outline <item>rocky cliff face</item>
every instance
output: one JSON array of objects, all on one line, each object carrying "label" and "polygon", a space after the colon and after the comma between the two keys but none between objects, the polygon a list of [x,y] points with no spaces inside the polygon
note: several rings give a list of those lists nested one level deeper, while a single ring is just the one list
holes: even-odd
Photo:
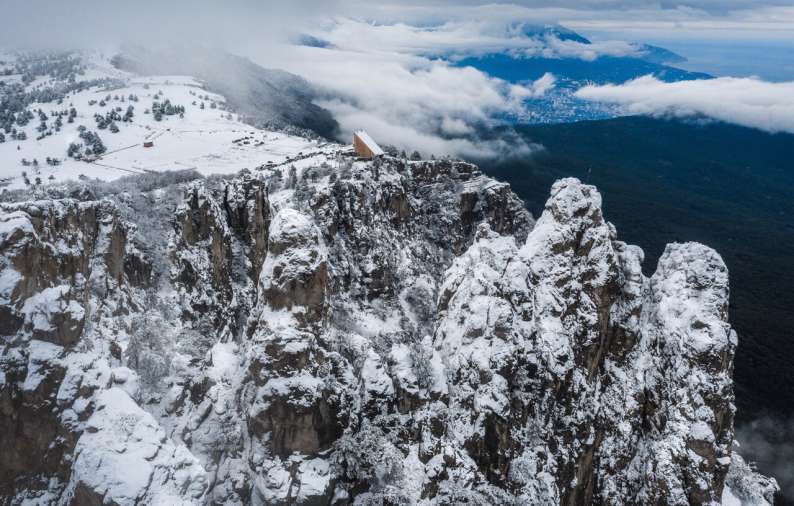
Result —
[{"label": "rocky cliff face", "polygon": [[75,504],[712,504],[727,495],[751,505],[771,500],[775,481],[756,475],[733,450],[732,364],[737,338],[727,321],[728,273],[718,253],[698,243],[670,244],[650,280],[641,274],[642,250],[619,241],[614,227],[603,218],[598,190],[573,179],[557,181],[542,216],[535,223],[508,186],[485,177],[472,165],[452,161],[411,162],[395,159],[353,163],[341,158],[316,166],[305,166],[286,181],[273,169],[228,180],[208,179],[138,195],[122,194],[101,201],[69,198],[1,205],[0,214],[0,488],[2,503]]}]

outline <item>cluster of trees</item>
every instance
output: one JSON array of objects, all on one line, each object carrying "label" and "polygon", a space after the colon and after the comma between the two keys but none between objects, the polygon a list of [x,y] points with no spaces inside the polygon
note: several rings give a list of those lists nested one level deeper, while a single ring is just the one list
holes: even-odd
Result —
[{"label": "cluster of trees", "polygon": [[87,103],[92,106],[97,104],[101,107],[105,107],[112,101],[117,101],[124,102],[128,100],[132,102],[138,102],[139,100],[136,94],[129,94],[127,98],[123,95],[114,94],[116,95],[111,96],[111,94],[107,94],[103,99],[98,100],[91,100]]},{"label": "cluster of trees", "polygon": [[298,202],[309,202],[316,193],[316,188],[310,183],[316,183],[321,179],[327,176],[331,176],[335,181],[335,172],[328,163],[324,162],[320,166],[305,168],[298,178],[294,166],[290,167],[289,177],[287,183],[287,187],[295,190],[294,196]]},{"label": "cluster of trees", "polygon": [[35,114],[31,111],[26,109],[27,110],[20,111],[16,116],[16,124],[19,126],[26,126],[31,120],[35,118]]},{"label": "cluster of trees", "polygon": [[101,130],[108,129],[113,133],[117,133],[120,131],[115,121],[128,122],[132,122],[134,115],[134,106],[129,105],[123,115],[121,114],[122,108],[120,107],[116,107],[108,111],[104,115],[97,113],[94,116],[95,120],[97,124],[97,128]]},{"label": "cluster of trees", "polygon": [[99,135],[94,132],[87,130],[84,126],[78,129],[80,132],[79,136],[84,142],[86,146],[85,154],[88,155],[92,154],[97,155],[104,153],[106,149]]},{"label": "cluster of trees", "polygon": [[188,92],[192,95],[197,97],[202,100],[208,101],[212,101],[211,97],[207,94],[202,95],[197,93],[193,91]]},{"label": "cluster of trees", "polygon": [[325,162],[313,167],[306,167],[298,177],[297,169],[293,164],[288,167],[286,179],[281,169],[275,169],[267,181],[268,191],[273,193],[282,189],[291,189],[296,191],[295,195],[298,200],[304,202],[314,195],[315,190],[309,183],[316,183],[321,179],[327,176],[332,184],[338,179],[345,180],[352,178],[352,163],[348,158],[339,157],[336,162],[339,168],[335,170],[332,166]]},{"label": "cluster of trees", "polygon": [[18,122],[18,117],[25,125],[30,119],[26,108],[29,103],[22,86],[16,84],[9,86],[4,86],[0,95],[0,128],[7,134],[11,133],[12,129]]},{"label": "cluster of trees", "polygon": [[92,131],[88,130],[84,125],[78,126],[79,136],[83,141],[83,144],[74,142],[69,145],[66,156],[79,160],[84,157],[88,157],[100,155],[106,151],[106,148],[98,134]]},{"label": "cluster of trees", "polygon": [[[118,81],[109,79],[97,79],[88,81],[60,83],[50,86],[27,90],[25,86],[19,83],[6,84],[0,87],[0,128],[7,135],[11,133],[14,126],[25,126],[36,117],[33,111],[29,110],[29,106],[34,103],[56,103],[60,105],[68,94],[81,91],[96,86],[117,86],[122,84]],[[78,113],[72,106],[68,118],[71,124]]]},{"label": "cluster of trees", "polygon": [[154,385],[169,373],[171,358],[168,352],[169,348],[166,344],[166,338],[170,333],[169,326],[160,315],[155,313],[133,317],[129,341],[124,353],[128,365],[137,371],[144,386]]},{"label": "cluster of trees", "polygon": [[353,482],[368,485],[368,492],[358,498],[364,504],[407,504],[407,497],[400,489],[406,477],[403,469],[404,453],[397,447],[394,435],[383,430],[381,426],[400,426],[399,420],[388,420],[395,415],[380,415],[371,420],[364,420],[361,428],[356,433],[346,433],[335,443],[333,464],[340,473]]},{"label": "cluster of trees", "polygon": [[[201,101],[197,103],[197,101],[192,101],[192,105],[194,106],[198,105],[200,109],[205,110],[205,101],[210,102],[210,108],[215,109],[219,108],[223,110],[225,108],[223,102],[220,105],[213,100],[211,98],[208,94],[203,95],[190,91],[189,93],[194,96],[198,97]],[[227,119],[231,119],[231,114],[227,115]]]},{"label": "cluster of trees", "polygon": [[[21,158],[21,164],[26,167],[32,167],[37,175],[39,172],[39,164],[38,160],[34,158],[31,162],[25,158]],[[57,166],[61,164],[61,160],[56,158],[46,157],[46,163],[51,166]],[[27,171],[23,171],[22,175],[25,185],[29,186],[32,184],[28,175]],[[41,178],[37,176],[35,179],[35,185],[41,185]],[[50,174],[49,179],[53,181],[54,176]]]},{"label": "cluster of trees", "polygon": [[79,57],[69,52],[55,52],[57,53],[21,55],[14,64],[12,72],[7,75],[21,74],[23,83],[28,84],[34,81],[37,76],[47,76],[60,81],[71,82],[75,82],[77,76],[85,74],[85,66],[81,64]]},{"label": "cluster of trees", "polygon": [[119,111],[113,108],[104,115],[97,113],[96,112],[94,116],[98,129],[103,130],[111,126],[111,131],[115,131],[114,133],[118,131],[115,121],[121,121],[122,117]]},{"label": "cluster of trees", "polygon": [[[31,186],[32,184],[30,179],[26,171],[22,171],[22,175],[25,186]],[[36,176],[34,181],[36,186],[40,186],[42,183],[41,177],[37,176]],[[53,179],[55,178],[51,175],[50,174],[49,179]]]},{"label": "cluster of trees", "polygon": [[[49,116],[41,109],[36,110],[39,120],[39,125],[35,128],[39,134],[36,139],[39,140],[51,135],[55,132],[59,132],[63,126],[63,117],[67,117],[69,122],[73,122],[76,115],[76,111],[72,106],[71,111],[61,110],[63,111],[51,111]],[[12,126],[9,132],[12,139],[19,140],[26,140],[27,136],[24,131],[18,131]],[[35,117],[32,111],[26,110],[24,116],[24,122],[26,125],[31,117]],[[49,118],[54,118],[52,125],[48,125]],[[17,118],[21,118],[24,114],[20,114]]]},{"label": "cluster of trees", "polygon": [[40,123],[36,130],[42,134],[39,138],[43,138],[45,132],[47,132],[49,127],[48,128],[47,122],[48,118],[41,108],[37,112],[39,117]]},{"label": "cluster of trees", "polygon": [[[294,190],[294,198],[300,203],[308,203],[316,193],[315,183],[327,176],[332,184],[339,180],[349,180],[352,176],[352,163],[349,158],[339,157],[337,161],[338,169],[334,168],[326,162],[322,162],[320,165],[306,168],[299,174],[295,165],[290,165],[285,173],[279,168],[274,169],[272,173],[267,179],[268,193],[274,193],[283,189]],[[427,363],[426,357],[417,352],[417,362],[421,362],[424,367]],[[372,176],[377,177],[377,168]]]},{"label": "cluster of trees", "polygon": [[[127,212],[129,203],[134,203],[136,212],[145,212],[145,217],[136,217],[135,221],[142,224],[139,231],[147,238],[153,238],[147,243],[154,243],[153,237],[160,237],[159,230],[170,226],[168,211],[158,206],[152,206],[145,193],[158,189],[165,189],[164,198],[176,201],[182,198],[183,192],[182,188],[176,185],[203,178],[200,174],[193,170],[182,170],[130,175],[108,182],[89,178],[81,173],[77,181],[71,180],[64,181],[55,186],[44,187],[45,193],[34,194],[24,190],[9,190],[0,194],[0,202],[16,202],[40,199],[58,199],[77,196],[84,200],[93,200],[123,195],[125,197],[115,200],[123,213]],[[201,353],[197,344],[193,343],[196,354]]]},{"label": "cluster of trees", "polygon": [[68,145],[67,151],[67,156],[71,158],[80,159],[82,158],[82,144],[73,142]]},{"label": "cluster of trees", "polygon": [[[99,86],[118,86],[122,82],[112,79],[100,79],[77,81],[76,76],[84,74],[84,67],[77,56],[67,52],[23,55],[14,62],[13,67],[5,69],[4,75],[22,74],[22,83],[3,83],[0,93],[0,126],[6,134],[10,134],[14,124],[24,126],[35,117],[28,107],[32,103],[61,103],[68,94]],[[55,83],[51,85],[38,85],[28,89],[30,84],[38,77],[45,76],[55,79]]]},{"label": "cluster of trees", "polygon": [[184,106],[172,104],[169,99],[165,99],[162,103],[158,101],[154,101],[152,105],[151,112],[156,121],[161,121],[164,116],[177,115],[184,117],[185,110]]},{"label": "cluster of trees", "polygon": [[432,387],[434,383],[434,373],[432,363],[432,359],[433,355],[432,348],[421,340],[415,340],[411,345],[409,355],[411,361],[412,369],[417,379],[417,386],[422,389],[428,389]]},{"label": "cluster of trees", "polygon": [[[6,134],[13,140],[27,140],[27,134],[22,130],[18,130],[14,125],[22,127],[28,125],[30,121],[38,116],[39,124],[35,130],[40,134],[36,140],[40,140],[52,134],[54,131],[58,133],[63,126],[63,118],[66,117],[69,123],[73,123],[78,111],[72,106],[70,110],[52,111],[48,115],[40,108],[35,111],[30,110],[26,110],[19,112],[11,123],[6,122],[0,132],[2,136],[0,142],[5,141]],[[47,124],[50,118],[55,118],[51,125]]]}]

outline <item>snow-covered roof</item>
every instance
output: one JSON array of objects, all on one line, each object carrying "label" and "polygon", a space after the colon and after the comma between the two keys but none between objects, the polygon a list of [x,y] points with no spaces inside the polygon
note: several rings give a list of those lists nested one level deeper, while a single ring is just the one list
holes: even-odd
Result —
[{"label": "snow-covered roof", "polygon": [[362,130],[356,130],[355,134],[372,152],[373,156],[383,155],[385,153],[382,149],[366,131]]}]

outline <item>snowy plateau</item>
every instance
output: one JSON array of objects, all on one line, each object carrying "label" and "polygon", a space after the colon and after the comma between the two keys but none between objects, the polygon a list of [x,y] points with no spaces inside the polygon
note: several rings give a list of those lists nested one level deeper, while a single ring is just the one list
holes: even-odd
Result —
[{"label": "snowy plateau", "polygon": [[253,122],[197,77],[140,75],[119,69],[107,55],[0,55],[0,394],[0,503],[9,505],[376,504],[699,504],[770,505],[778,485],[743,461],[734,442],[732,366],[738,338],[728,323],[728,272],[718,253],[698,243],[669,244],[652,277],[642,275],[643,250],[624,243],[603,215],[599,191],[572,178],[556,182],[542,214],[535,221],[508,185],[484,176],[475,165],[450,159],[424,160],[393,153],[370,161],[357,158],[349,147],[297,128],[274,128]]}]

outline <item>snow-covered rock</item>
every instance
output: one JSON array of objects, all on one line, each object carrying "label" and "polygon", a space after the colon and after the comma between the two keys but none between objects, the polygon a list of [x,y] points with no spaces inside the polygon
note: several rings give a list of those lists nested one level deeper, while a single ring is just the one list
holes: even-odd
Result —
[{"label": "snow-covered rock", "polygon": [[733,450],[732,365],[737,339],[728,322],[728,273],[718,253],[700,244],[670,244],[652,277],[642,276],[642,250],[618,241],[616,229],[603,217],[599,191],[574,179],[558,180],[536,224],[509,187],[483,176],[474,165],[447,160],[410,162],[390,157],[363,163],[340,149],[295,167],[272,167],[230,178],[207,178],[160,188],[114,194],[104,200],[62,198],[0,206],[0,446],[0,493],[9,503],[70,504],[713,504],[725,499],[760,505],[775,492],[774,481],[755,475]]}]

